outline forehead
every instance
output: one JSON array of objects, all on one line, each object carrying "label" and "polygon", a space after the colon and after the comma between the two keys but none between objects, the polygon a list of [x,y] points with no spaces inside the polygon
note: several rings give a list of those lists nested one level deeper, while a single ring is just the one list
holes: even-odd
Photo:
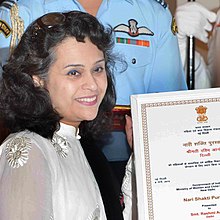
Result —
[{"label": "forehead", "polygon": [[93,43],[91,42],[89,38],[86,37],[84,40],[84,42],[77,41],[76,38],[72,37],[68,37],[66,38],[60,43],[55,47],[55,51],[63,50],[64,48],[69,49],[67,48],[71,49],[75,49],[76,50],[85,48],[90,49],[96,51],[94,50],[99,50],[97,46]]},{"label": "forehead", "polygon": [[68,37],[55,47],[54,51],[55,53],[56,60],[71,62],[85,62],[90,61],[92,62],[99,59],[103,59],[104,55],[102,51],[98,49],[98,47],[94,44],[87,38],[85,38],[85,42],[79,42],[73,37]]}]

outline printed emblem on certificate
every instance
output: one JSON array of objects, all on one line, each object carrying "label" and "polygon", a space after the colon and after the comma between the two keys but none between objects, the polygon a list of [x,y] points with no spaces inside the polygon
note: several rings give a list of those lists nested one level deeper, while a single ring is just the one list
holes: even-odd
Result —
[{"label": "printed emblem on certificate", "polygon": [[133,126],[135,168],[136,172],[137,194],[138,220],[195,220],[220,219],[220,88],[215,89],[210,89],[172,92],[138,95],[131,96],[131,107]]}]

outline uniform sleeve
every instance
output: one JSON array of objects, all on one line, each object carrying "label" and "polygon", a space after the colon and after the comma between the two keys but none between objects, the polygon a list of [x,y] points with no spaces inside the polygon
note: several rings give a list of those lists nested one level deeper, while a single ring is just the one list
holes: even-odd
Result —
[{"label": "uniform sleeve", "polygon": [[185,74],[183,68],[181,60],[177,37],[173,31],[172,33],[172,27],[175,27],[175,23],[174,25],[171,14],[168,8],[165,9],[161,7],[161,9],[157,10],[158,8],[155,9],[156,19],[155,24],[155,40],[156,50],[154,56],[152,72],[151,77],[151,82],[148,92],[157,92],[172,91],[183,90],[187,89],[186,82]]},{"label": "uniform sleeve", "polygon": [[[0,10],[0,66],[2,67],[7,61],[10,54],[10,46],[14,47],[19,42],[20,38],[27,27],[32,21],[44,14],[43,0],[34,0],[36,1],[24,0],[17,1],[5,0],[2,5],[1,3]],[[0,77],[2,72],[2,68],[0,68]]]},{"label": "uniform sleeve", "polygon": [[51,188],[52,188],[50,171],[46,160],[40,150],[33,144],[28,144],[20,139],[14,139],[13,141],[9,142],[2,152],[0,160],[0,211],[2,220],[16,220],[20,219],[25,220],[32,220],[47,219],[49,220],[52,213],[52,203]]},{"label": "uniform sleeve", "polygon": [[[4,7],[3,3],[1,6],[0,4],[0,75],[2,71],[2,67],[6,62],[8,58],[9,54],[9,50],[11,35],[12,31],[11,26],[12,26],[10,16],[10,9],[8,9],[12,6],[9,4],[5,5]],[[3,2],[6,4],[7,1]]]},{"label": "uniform sleeve", "polygon": [[215,87],[219,87],[220,85],[220,9],[217,14],[217,19],[213,32],[212,36],[209,43],[208,56],[208,67],[211,75],[212,81],[212,86]]}]

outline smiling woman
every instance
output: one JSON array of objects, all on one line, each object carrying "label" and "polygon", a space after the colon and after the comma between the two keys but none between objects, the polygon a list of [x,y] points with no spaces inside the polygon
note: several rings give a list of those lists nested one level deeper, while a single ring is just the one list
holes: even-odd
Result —
[{"label": "smiling woman", "polygon": [[[107,89],[107,77],[105,67],[105,60],[103,52],[87,38],[86,37],[85,42],[79,42],[73,38],[68,38],[63,41],[63,43],[56,48],[56,60],[48,72],[48,78],[46,82],[46,87],[49,92],[54,108],[62,117],[61,122],[78,127],[81,121],[87,120],[88,121],[92,120],[97,116],[98,110]],[[39,82],[40,84],[40,77]]]},{"label": "smiling woman", "polygon": [[[0,116],[11,133],[1,146],[2,152],[0,159],[0,211],[2,220],[11,219],[33,220],[46,219],[68,220],[75,219],[123,219],[123,208],[125,220],[130,216],[131,199],[126,199],[125,210],[124,205],[118,186],[114,181],[112,173],[105,158],[99,150],[93,146],[88,145],[88,140],[96,139],[110,125],[109,113],[115,105],[115,93],[112,76],[113,64],[111,29],[106,29],[98,22],[96,18],[86,13],[73,11],[68,13],[52,13],[44,15],[32,23],[27,29],[11,56],[8,63],[3,68],[3,73],[0,88]],[[129,183],[131,172],[128,173],[125,190],[129,197],[130,190]],[[81,134],[84,146],[79,141]]]}]

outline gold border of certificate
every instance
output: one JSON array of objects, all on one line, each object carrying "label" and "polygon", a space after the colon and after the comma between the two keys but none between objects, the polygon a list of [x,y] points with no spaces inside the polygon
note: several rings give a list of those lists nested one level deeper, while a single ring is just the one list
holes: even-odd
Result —
[{"label": "gold border of certificate", "polygon": [[[158,193],[157,197],[161,196],[159,192],[163,192],[163,186],[161,183],[158,191],[157,186],[154,182],[156,178],[152,175],[153,171],[157,174],[157,169],[156,162],[152,163],[152,160],[161,160],[161,158],[157,158],[154,153],[152,157],[152,155],[151,142],[149,139],[155,139],[154,134],[150,131],[153,124],[158,123],[158,126],[164,123],[169,125],[169,116],[167,120],[164,110],[170,112],[172,118],[172,110],[174,116],[177,112],[177,118],[179,117],[178,114],[183,109],[182,117],[186,118],[180,123],[184,124],[184,120],[188,123],[187,114],[187,109],[191,108],[196,111],[194,113],[196,132],[197,137],[199,132],[201,133],[199,137],[203,137],[202,131],[197,128],[208,127],[208,123],[209,115],[206,115],[207,111],[207,105],[215,106],[216,110],[219,106],[219,115],[220,113],[220,89],[208,89],[204,90],[184,91],[137,95],[131,96],[131,108],[133,124],[134,142],[135,170],[136,169],[137,194],[138,216],[138,220],[160,220],[164,219],[175,220],[185,220],[198,219],[200,220],[209,218],[214,219],[220,219],[220,208],[219,213],[209,211],[205,212],[196,210],[198,207],[193,208],[196,211],[191,211],[189,216],[181,218],[181,212],[185,208],[177,207],[180,209],[180,213],[176,214],[174,212],[164,218],[157,214],[159,212],[160,204],[158,207],[158,199],[156,199],[157,204],[155,204],[154,194]],[[200,198],[195,196],[190,198],[186,196],[185,200],[190,202],[187,205],[193,200]],[[205,138],[211,140],[212,133],[211,132],[205,136]],[[215,203],[220,207],[220,196],[218,201],[215,195]],[[191,130],[195,132],[194,127],[189,124],[184,127],[192,128]],[[164,120],[157,116],[161,113],[165,115]],[[217,120],[220,130],[220,117],[215,119],[215,124]],[[175,161],[175,155],[169,155],[171,160]],[[157,142],[160,146],[160,137],[157,136]],[[193,146],[188,142],[183,144],[183,146],[188,145]],[[169,198],[167,198],[167,204],[162,204],[165,206],[169,204]],[[164,184],[165,189],[169,188],[168,184]],[[187,130],[191,132],[190,129],[185,129],[186,135],[187,136]],[[215,180],[220,182],[220,177]],[[175,126],[175,122],[170,124]],[[207,168],[203,168],[205,173]],[[197,191],[197,196],[201,195]],[[171,204],[175,206],[175,201]],[[220,152],[218,158],[220,161]],[[220,195],[220,186],[219,188],[219,197]],[[218,171],[220,171],[220,162],[219,167]],[[167,131],[167,135],[169,135],[169,131]],[[203,163],[201,159],[199,163]],[[152,110],[157,109],[156,112]],[[204,181],[207,181],[205,177]],[[149,119],[149,114],[151,118]]]}]

